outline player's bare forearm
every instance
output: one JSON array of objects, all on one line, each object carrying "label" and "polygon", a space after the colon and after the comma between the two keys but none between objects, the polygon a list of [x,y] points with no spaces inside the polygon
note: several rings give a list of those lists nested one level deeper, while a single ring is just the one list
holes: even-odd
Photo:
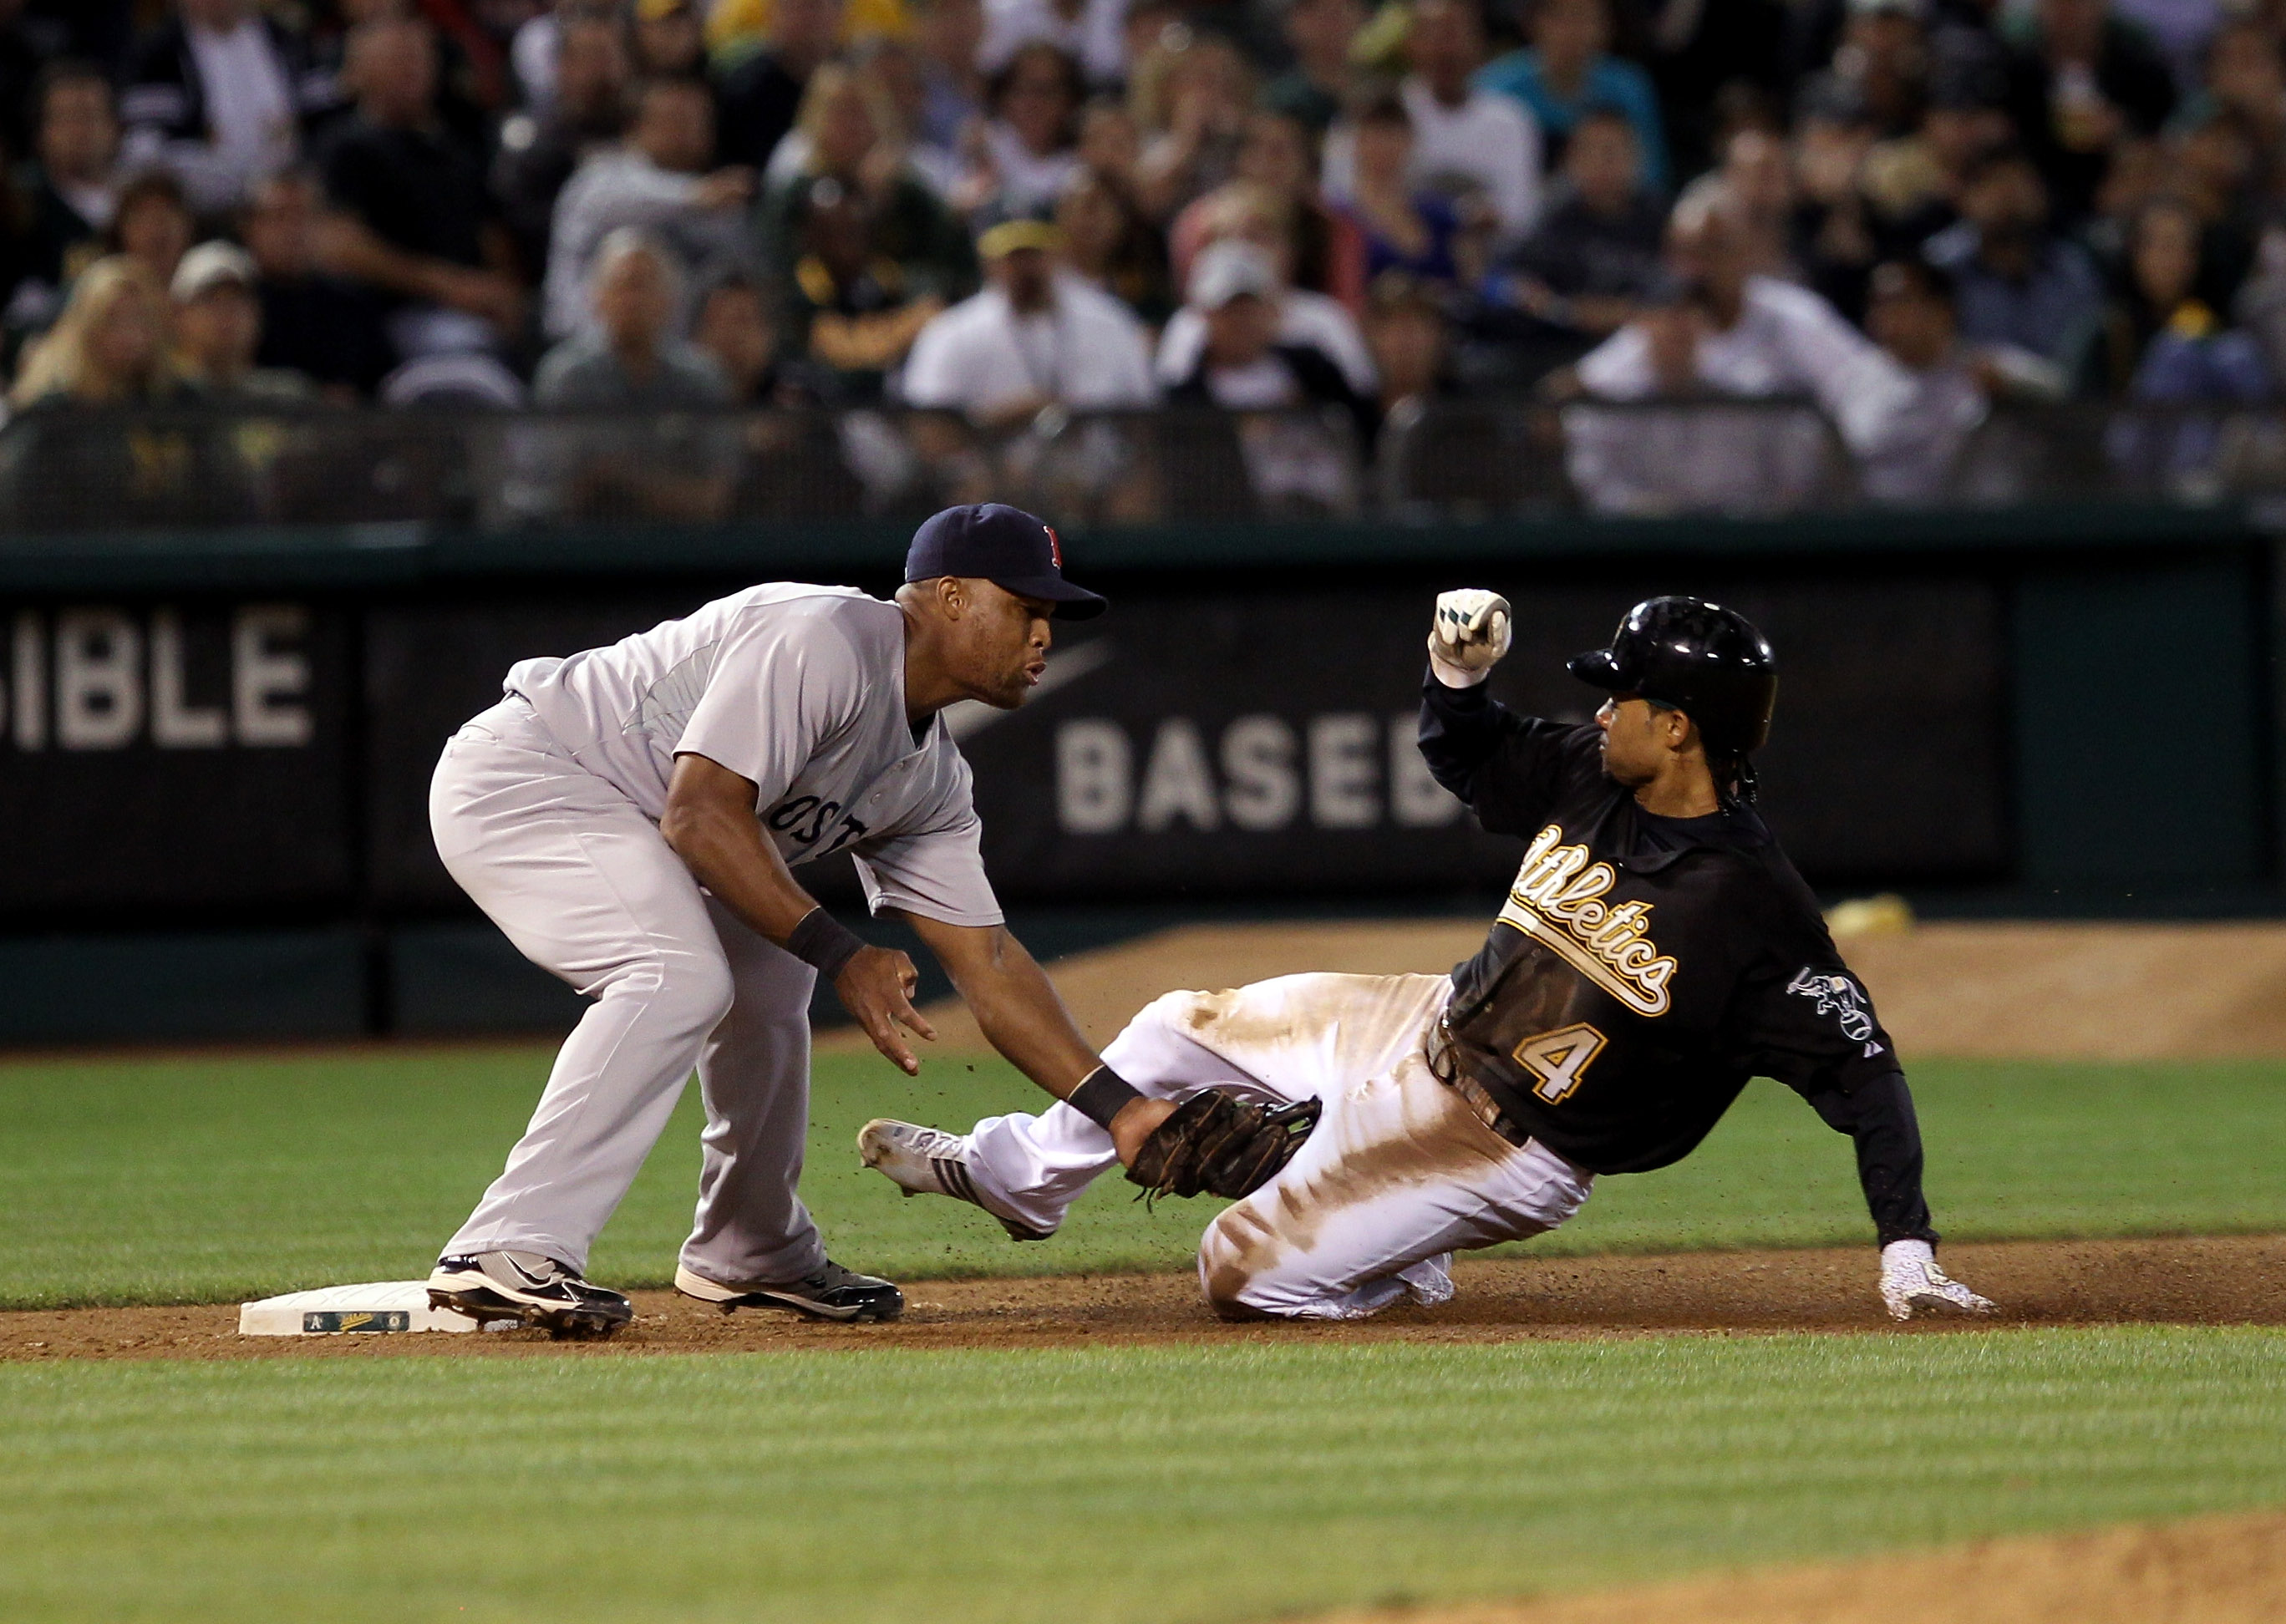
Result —
[{"label": "player's bare forearm", "polygon": [[[943,966],[993,1047],[1052,1096],[1064,1100],[1102,1061],[1080,1030],[1046,974],[1005,926],[962,926],[910,914],[905,917]],[[1169,1101],[1145,1099],[1130,1102],[1113,1120],[1110,1131],[1123,1163],[1131,1163],[1136,1147],[1174,1108]]]},{"label": "player's bare forearm", "polygon": [[792,877],[778,851],[763,837],[756,816],[758,788],[753,782],[705,757],[685,753],[677,757],[659,833],[702,885],[745,924],[774,942],[784,942],[796,926],[818,904]]},{"label": "player's bare forearm", "polygon": [[[799,926],[820,906],[795,880],[776,848],[762,834],[755,815],[759,792],[756,784],[702,755],[678,755],[659,831],[700,884],[744,923],[780,946],[788,946]],[[898,1029],[899,1026],[933,1040],[935,1032],[911,1004],[918,976],[907,954],[868,944],[849,956],[834,972],[832,984],[843,1005],[866,1032],[879,1052],[909,1075],[917,1074],[919,1062]]]}]

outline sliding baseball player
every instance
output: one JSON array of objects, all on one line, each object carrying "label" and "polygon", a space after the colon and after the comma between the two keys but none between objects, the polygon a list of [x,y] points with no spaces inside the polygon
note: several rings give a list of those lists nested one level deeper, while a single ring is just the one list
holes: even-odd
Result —
[{"label": "sliding baseball player", "polygon": [[1093,1054],[1037,964],[1006,929],[982,865],[970,775],[941,716],[957,700],[1017,707],[1044,671],[1052,616],[1092,617],[1105,600],[1064,579],[1055,532],[1033,516],[996,504],[947,509],[919,527],[894,603],[840,587],[757,586],[607,648],[516,666],[503,698],[449,742],[431,785],[431,827],[446,869],[525,955],[594,1000],[561,1051],[530,1126],[430,1276],[430,1302],[484,1320],[509,1316],[571,1336],[608,1336],[632,1316],[628,1298],[583,1278],[589,1250],[657,1139],[695,1066],[706,1111],[697,1219],[674,1276],[680,1292],[724,1309],[766,1306],[839,1321],[892,1320],[903,1307],[897,1287],[832,1262],[796,1190],[808,1128],[810,995],[823,975],[882,1054],[910,1075],[918,1066],[903,1033],[934,1036],[910,1002],[918,974],[905,954],[867,943],[816,903],[791,872],[800,863],[844,848],[853,854],[872,911],[901,913],[940,960],[997,1050],[1103,1134],[1109,1153],[1154,1189],[1239,1194],[1259,1186],[1299,1145],[1313,1113],[1273,1113],[1211,1091],[1181,1107],[1144,1097]]},{"label": "sliding baseball player", "polygon": [[[1938,1269],[1913,1106],[1893,1045],[1826,933],[1814,900],[1755,812],[1752,754],[1766,739],[1776,692],[1775,658],[1762,635],[1738,614],[1694,598],[1655,598],[1631,610],[1609,647],[1577,657],[1568,669],[1607,695],[1593,726],[1570,726],[1511,714],[1480,686],[1509,643],[1508,604],[1472,590],[1439,599],[1421,718],[1420,745],[1433,774],[1492,830],[1526,841],[1520,870],[1479,953],[1447,975],[1293,975],[1222,992],[1171,994],[1146,1007],[1105,1052],[1105,1060],[1147,1093],[1178,1100],[1203,1088],[1234,1089],[1277,1108],[1318,1101],[1323,1119],[1280,1173],[1207,1226],[1197,1260],[1205,1297],[1224,1317],[1360,1318],[1400,1300],[1446,1301],[1452,1252],[1541,1234],[1573,1217],[1599,1175],[1652,1171],[1690,1154],[1755,1075],[1776,1076],[1850,1139],[1880,1249],[1877,1289],[1896,1319],[1926,1310],[1987,1314],[1993,1305]],[[1076,1112],[986,1119],[964,1137],[886,1119],[869,1123],[858,1141],[864,1160],[910,1192],[949,1194],[984,1207],[1021,1239],[1045,1238],[1087,1184],[1115,1160],[1112,1140]]]}]

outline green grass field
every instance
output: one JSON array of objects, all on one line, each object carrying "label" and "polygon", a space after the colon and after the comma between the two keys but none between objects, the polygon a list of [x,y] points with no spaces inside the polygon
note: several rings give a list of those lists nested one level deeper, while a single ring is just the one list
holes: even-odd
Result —
[{"label": "green grass field", "polygon": [[0,1618],[234,1621],[297,1615],[481,1620],[974,1620],[978,1624],[1243,1620],[1384,1600],[1511,1595],[1657,1578],[1709,1565],[1784,1560],[2286,1501],[2286,1334],[2251,1330],[2101,1330],[1919,1337],[1785,1337],[1484,1346],[1297,1344],[989,1354],[896,1352],[465,1361],[113,1363],[0,1368]]},{"label": "green grass field", "polygon": [[[496,1171],[538,1095],[549,1055],[541,1046],[19,1062],[0,1065],[0,1306],[228,1300],[304,1286],[421,1273]],[[1928,1188],[1940,1225],[1953,1239],[2274,1231],[2286,1227],[2286,1188],[2276,1158],[2286,1139],[2286,1063],[2166,1065],[1924,1064],[1913,1076],[1929,1151]],[[960,1128],[993,1111],[1029,1108],[1043,1097],[1000,1062],[932,1061],[914,1082],[868,1055],[820,1060],[806,1194],[841,1261],[897,1277],[1183,1266],[1207,1214],[1207,1203],[1166,1203],[1147,1214],[1116,1179],[1100,1183],[1053,1242],[1015,1247],[982,1215],[944,1200],[907,1201],[857,1163],[851,1140],[867,1116],[892,1114]],[[1869,1236],[1847,1146],[1790,1092],[1757,1083],[1699,1153],[1671,1171],[1607,1180],[1575,1224],[1531,1244],[1539,1253],[1856,1242]],[[688,1222],[697,1162],[695,1087],[591,1261],[595,1278],[620,1285],[665,1284]]]}]

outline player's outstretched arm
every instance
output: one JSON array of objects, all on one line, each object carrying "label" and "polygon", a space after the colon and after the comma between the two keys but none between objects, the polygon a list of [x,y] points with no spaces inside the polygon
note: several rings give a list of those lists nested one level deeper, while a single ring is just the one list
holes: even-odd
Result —
[{"label": "player's outstretched arm", "polygon": [[1880,1244],[1880,1295],[1892,1319],[1910,1320],[1917,1310],[1985,1315],[1996,1312],[1993,1303],[1946,1274],[1936,1264],[1934,1249],[1936,1236],[1922,1190],[1923,1150],[1910,1091],[1901,1072],[1891,1071],[1846,1092],[1834,1087],[1809,1094],[1809,1102],[1830,1126],[1852,1137],[1861,1185]]},{"label": "player's outstretched arm", "polygon": [[[1005,926],[972,926],[955,925],[908,912],[903,916],[938,958],[993,1047],[1054,1098],[1068,1101],[1103,1064],[1077,1027],[1050,979]],[[1120,1106],[1105,1123],[1123,1165],[1132,1167],[1144,1139],[1177,1108],[1172,1102],[1136,1097]]]},{"label": "player's outstretched arm", "polygon": [[759,792],[756,784],[702,755],[678,754],[659,832],[701,884],[747,926],[816,967],[881,1053],[910,1076],[918,1073],[918,1062],[898,1027],[933,1040],[936,1033],[910,1001],[918,983],[917,969],[904,952],[865,943],[832,918],[794,879],[777,850],[763,837],[755,813]]}]

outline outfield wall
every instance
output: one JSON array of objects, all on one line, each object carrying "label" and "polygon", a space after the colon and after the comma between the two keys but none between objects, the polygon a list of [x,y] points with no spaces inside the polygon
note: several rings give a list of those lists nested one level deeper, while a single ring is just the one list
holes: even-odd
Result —
[{"label": "outfield wall", "polygon": [[[1021,713],[955,716],[976,771],[994,877],[1013,907],[1084,942],[1127,928],[1074,910],[1124,909],[1129,921],[1252,910],[1471,911],[1514,859],[1420,774],[1407,736],[1429,597],[1444,586],[1489,584],[1518,603],[1518,650],[1494,682],[1511,704],[1584,718],[1588,696],[1560,674],[1559,657],[1601,640],[1629,601],[1657,589],[1719,595],[1762,621],[1782,653],[1782,699],[1764,775],[1771,818],[1813,881],[1833,890],[1901,886],[1937,908],[1988,912],[2268,912],[2276,903],[2274,541],[2245,509],[2109,506],[1746,522],[1707,520],[1131,528],[1070,536],[1072,571],[1115,596],[1114,615],[1071,631],[1042,694]],[[608,641],[753,579],[790,577],[892,587],[906,527],[847,521],[798,527],[593,528],[526,537],[410,525],[0,538],[0,1040],[497,1029],[561,1021],[570,996],[521,966],[457,895],[427,846],[425,780],[445,736],[493,698],[511,660]],[[819,876],[827,895],[852,899],[847,876]]]}]

